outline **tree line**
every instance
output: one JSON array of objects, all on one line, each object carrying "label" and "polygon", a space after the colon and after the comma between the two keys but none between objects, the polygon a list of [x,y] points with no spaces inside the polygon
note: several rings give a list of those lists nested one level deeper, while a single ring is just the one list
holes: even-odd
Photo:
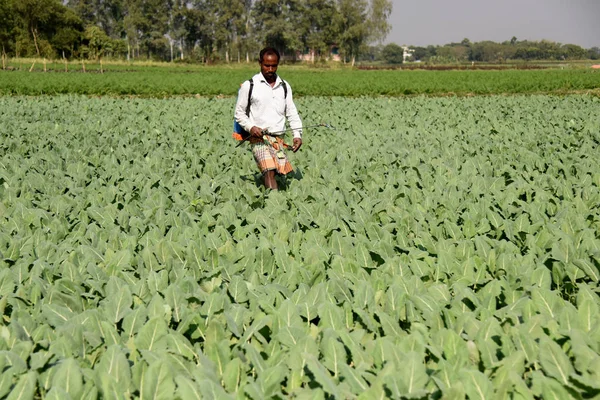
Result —
[{"label": "tree line", "polygon": [[3,56],[84,59],[114,58],[118,59],[205,62],[205,63],[255,60],[259,50],[266,45],[277,47],[287,60],[294,60],[303,55],[311,60],[325,60],[337,55],[344,61],[379,61],[395,64],[407,61],[420,61],[436,64],[468,62],[504,62],[512,60],[549,60],[600,59],[600,48],[585,49],[577,45],[545,41],[519,40],[515,37],[500,43],[490,41],[472,42],[468,39],[440,46],[409,46],[408,52],[395,43],[381,44],[391,29],[388,21],[392,8],[391,0],[0,0],[0,43]]},{"label": "tree line", "polygon": [[575,44],[562,44],[557,42],[545,40],[537,41],[519,40],[514,35],[511,39],[500,43],[491,41],[472,42],[466,38],[459,43],[451,43],[441,46],[408,46],[408,51],[394,43],[383,46],[372,46],[364,55],[375,61],[381,61],[392,64],[399,64],[405,61],[419,61],[434,64],[442,64],[468,62],[500,63],[520,60],[525,61],[548,60],[582,60],[587,59],[596,60],[600,59],[600,47],[594,47],[587,49]]},{"label": "tree line", "polygon": [[0,41],[3,56],[59,58],[79,58],[96,59],[104,57],[127,59],[206,62],[251,60],[265,44],[275,47],[288,59],[294,59],[301,54],[310,54],[312,59],[327,59],[333,51],[347,61],[354,61],[366,49],[368,44],[383,40],[390,31],[388,19],[392,9],[391,0],[1,0],[0,5]]}]

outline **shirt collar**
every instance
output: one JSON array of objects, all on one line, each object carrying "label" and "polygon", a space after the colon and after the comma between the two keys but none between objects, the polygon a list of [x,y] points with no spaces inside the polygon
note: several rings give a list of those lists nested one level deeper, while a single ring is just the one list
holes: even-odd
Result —
[{"label": "shirt collar", "polygon": [[[282,83],[282,80],[278,74],[277,75],[275,83],[276,84],[272,87],[274,88],[278,86]],[[260,82],[264,82],[268,84],[268,83],[261,72],[260,72],[256,75],[259,75],[259,78]]]}]

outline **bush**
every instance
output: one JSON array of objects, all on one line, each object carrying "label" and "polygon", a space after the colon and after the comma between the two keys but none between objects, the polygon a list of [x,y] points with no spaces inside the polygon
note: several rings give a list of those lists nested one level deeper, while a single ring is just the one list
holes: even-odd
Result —
[{"label": "bush", "polygon": [[402,47],[394,43],[390,43],[383,47],[382,54],[383,58],[387,63],[392,64],[403,64],[403,57],[404,51]]}]

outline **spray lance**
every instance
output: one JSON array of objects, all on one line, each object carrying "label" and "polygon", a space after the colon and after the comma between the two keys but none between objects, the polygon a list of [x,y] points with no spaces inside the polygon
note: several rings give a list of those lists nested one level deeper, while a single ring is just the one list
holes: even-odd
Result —
[{"label": "spray lance", "polygon": [[[321,123],[316,125],[306,126],[298,128],[291,128],[285,129],[278,131],[271,132],[267,130],[266,129],[262,131],[264,135],[277,135],[294,130],[299,129],[305,129],[312,128],[325,127],[331,129],[335,129],[334,127],[329,124],[325,123]],[[244,139],[238,144],[237,144],[236,148],[248,141],[251,136],[249,136]],[[284,147],[289,148],[293,147],[289,145],[284,143]]]}]

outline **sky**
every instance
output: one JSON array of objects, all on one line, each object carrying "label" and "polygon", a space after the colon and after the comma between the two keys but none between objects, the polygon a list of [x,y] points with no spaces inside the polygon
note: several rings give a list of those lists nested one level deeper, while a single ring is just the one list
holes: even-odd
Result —
[{"label": "sky", "polygon": [[433,45],[441,45],[453,42],[459,42],[466,38],[473,42],[488,40],[499,42],[510,40],[514,35],[519,40],[549,40],[565,44],[570,43],[579,45],[585,48],[600,47],[600,0],[392,0],[393,8],[389,21],[393,28],[383,43],[420,46]]}]

